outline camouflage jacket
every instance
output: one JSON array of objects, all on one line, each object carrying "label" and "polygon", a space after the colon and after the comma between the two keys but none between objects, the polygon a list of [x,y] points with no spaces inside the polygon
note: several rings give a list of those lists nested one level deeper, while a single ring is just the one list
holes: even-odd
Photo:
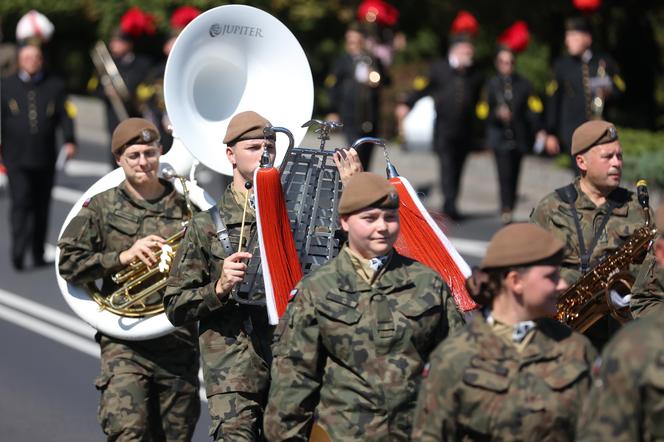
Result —
[{"label": "camouflage jacket", "polygon": [[657,264],[652,248],[648,254],[632,287],[631,293],[630,306],[631,312],[634,317],[640,317],[657,312],[664,306],[664,269]]},{"label": "camouflage jacket", "polygon": [[[565,244],[564,256],[560,274],[568,284],[572,284],[581,276],[580,267],[580,250],[577,231],[570,204],[564,202],[556,192],[552,192],[540,201],[531,216],[531,221],[551,232]],[[645,224],[645,217],[642,209],[633,193],[623,188],[618,188],[611,193],[608,198],[614,202],[615,207],[603,231],[600,235],[590,258],[590,267],[595,266],[599,260],[622,245],[633,232]],[[582,190],[580,189],[578,177],[573,183],[578,195],[576,202],[576,209],[579,216],[586,248],[589,247],[608,210],[608,202],[598,208]]]},{"label": "camouflage jacket", "polygon": [[582,400],[590,387],[590,367],[597,354],[586,337],[551,319],[538,319],[534,337],[520,354],[516,348],[494,333],[481,314],[475,314],[470,323],[462,330],[452,335],[432,353],[418,400],[412,437],[416,441],[525,441],[565,441],[574,439],[574,430]]},{"label": "camouflage jacket", "polygon": [[[111,276],[123,268],[119,258],[121,252],[130,248],[136,240],[154,233],[165,239],[183,229],[183,223],[189,216],[185,199],[175,191],[170,183],[162,181],[167,191],[157,202],[133,199],[129,194],[124,181],[118,186],[105,191],[87,200],[80,211],[69,223],[58,243],[60,249],[59,270],[62,277],[69,282],[82,284],[102,279],[101,294],[110,294],[119,287],[111,280]],[[135,350],[161,358],[165,348],[179,348],[181,352],[183,345],[194,351],[197,349],[194,327],[178,327],[174,332],[164,337],[143,341],[125,341],[104,336],[103,339],[120,342]]]},{"label": "camouflage jacket", "polygon": [[382,274],[371,286],[357,274],[348,253],[343,253],[310,274],[301,281],[277,329],[278,340],[273,349],[272,382],[264,424],[267,440],[308,440],[315,412],[318,422],[329,434],[332,440],[408,440],[421,371],[429,354],[447,335],[450,330],[461,326],[463,321],[448,287],[436,273],[419,263],[394,253]]},{"label": "camouflage jacket", "polygon": [[603,351],[599,375],[594,381],[578,423],[577,440],[582,442],[625,441],[664,441],[664,421],[662,413],[664,401],[664,339],[662,335],[664,328],[664,315],[650,315],[622,327]]},{"label": "camouflage jacket", "polygon": [[[202,212],[197,214],[189,225],[182,245],[176,255],[164,298],[167,315],[173,324],[178,325],[199,321],[199,343],[203,364],[207,395],[236,391],[254,393],[265,392],[269,384],[269,346],[271,338],[271,330],[267,323],[267,314],[265,308],[240,306],[229,297],[219,298],[215,291],[215,285],[220,276],[225,253],[216,233],[212,218],[208,212]],[[243,208],[236,202],[229,185],[218,204],[218,208],[227,226],[234,252],[238,250]],[[248,212],[245,221],[244,240],[248,239],[255,228],[255,217]]]}]

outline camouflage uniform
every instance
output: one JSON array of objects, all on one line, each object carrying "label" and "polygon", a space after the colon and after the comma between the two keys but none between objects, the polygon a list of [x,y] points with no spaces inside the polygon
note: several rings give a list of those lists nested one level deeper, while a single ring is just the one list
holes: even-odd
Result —
[{"label": "camouflage uniform", "polygon": [[632,295],[630,301],[630,307],[632,315],[636,318],[651,314],[655,312],[659,312],[664,304],[664,269],[657,264],[655,257],[651,248],[644,262],[632,288]]},{"label": "camouflage uniform", "polygon": [[346,249],[337,257],[304,278],[297,286],[297,290],[278,326],[272,369],[272,382],[264,426],[268,440],[307,440],[315,414],[318,422],[329,434],[332,440],[408,440],[421,372],[429,354],[447,335],[449,330],[459,327],[464,323],[447,286],[435,272],[423,265],[394,252],[380,275],[371,285],[361,277]]},{"label": "camouflage uniform", "polygon": [[511,440],[554,441],[573,440],[576,421],[583,397],[590,387],[590,367],[597,354],[586,338],[552,319],[537,319],[533,337],[521,352],[494,332],[481,314],[476,314],[466,328],[452,335],[431,354],[429,369],[425,371],[425,376],[417,403],[412,438],[417,441],[458,441]]},{"label": "camouflage uniform", "polygon": [[[569,204],[562,201],[560,197],[556,192],[552,192],[540,201],[531,216],[531,221],[548,230],[565,243],[565,248],[563,262],[561,268],[561,275],[568,284],[573,284],[582,275],[579,269],[580,261],[579,243],[575,224]],[[604,230],[600,236],[590,258],[590,267],[596,265],[599,260],[622,245],[625,240],[637,229],[645,225],[645,220],[643,210],[632,192],[622,188],[618,188],[609,195],[608,199],[615,201],[616,206],[613,210]],[[573,182],[578,195],[575,203],[583,232],[583,238],[588,248],[608,208],[608,202],[597,208],[586,194],[581,191],[578,178]]]},{"label": "camouflage uniform", "polygon": [[599,375],[594,381],[578,423],[578,441],[659,441],[664,440],[664,419],[662,419],[662,405],[664,401],[664,343],[662,335],[664,328],[664,315],[650,315],[649,316],[624,326],[603,351]]},{"label": "camouflage uniform", "polygon": [[[126,341],[98,333],[96,337],[101,347],[101,373],[95,383],[101,394],[98,418],[109,440],[128,441],[140,441],[148,439],[176,441],[190,440],[200,413],[198,373],[198,353],[194,327],[180,327],[170,334],[159,338],[141,341]],[[156,203],[132,199],[123,182],[117,187],[103,192],[86,201],[78,215],[71,220],[58,243],[61,252],[59,264],[60,273],[65,280],[81,284],[103,279],[101,293],[109,294],[117,289],[110,276],[125,267],[119,261],[120,252],[129,249],[137,239],[153,234],[166,238],[182,230],[182,222],[188,215],[185,200],[174,191],[170,183],[162,182],[168,190]]]},{"label": "camouflage uniform", "polygon": [[[564,255],[560,270],[561,276],[570,286],[581,277],[580,264],[581,260],[579,242],[576,226],[569,203],[563,201],[556,192],[552,192],[538,204],[531,216],[531,221],[549,231],[565,244]],[[614,208],[592,251],[589,262],[589,268],[596,266],[599,261],[618,248],[639,228],[645,224],[644,212],[633,192],[619,187],[606,198],[612,202]],[[598,208],[581,189],[578,177],[573,183],[578,195],[575,203],[581,226],[586,249],[590,246],[596,232],[600,228],[609,207],[609,201]],[[597,348],[601,349],[620,326],[618,321],[609,316],[605,316],[584,332]],[[632,265],[630,269],[633,275],[638,275],[639,265]]]},{"label": "camouflage uniform", "polygon": [[[269,372],[271,328],[267,323],[267,314],[264,308],[241,306],[229,297],[219,298],[215,291],[216,282],[220,278],[223,261],[226,256],[209,212],[202,212],[196,215],[188,227],[183,243],[176,256],[174,263],[175,269],[170,275],[164,301],[169,319],[176,325],[199,321],[199,341],[202,357],[209,411],[212,419],[210,434],[215,440],[256,440],[260,429],[269,383]],[[237,251],[242,219],[243,207],[234,196],[231,183],[224,193],[219,204],[219,210],[228,228],[233,251]],[[248,239],[255,228],[255,216],[252,210],[248,210],[245,222],[244,241]]]}]

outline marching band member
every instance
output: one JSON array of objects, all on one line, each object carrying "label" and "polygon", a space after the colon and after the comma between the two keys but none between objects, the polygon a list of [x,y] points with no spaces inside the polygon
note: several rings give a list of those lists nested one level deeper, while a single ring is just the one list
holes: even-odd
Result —
[{"label": "marching band member", "polygon": [[[544,197],[538,204],[531,216],[531,221],[550,231],[565,244],[561,275],[568,284],[572,284],[580,277],[598,263],[603,256],[620,247],[631,234],[645,223],[644,212],[633,192],[620,187],[623,162],[621,146],[615,126],[607,121],[596,120],[582,124],[573,132],[571,153],[581,174],[573,183],[557,190]],[[599,321],[586,332],[597,347],[601,348],[619,325],[612,317]],[[628,304],[627,299],[615,301]]]},{"label": "marching band member", "polygon": [[418,398],[412,440],[423,441],[507,440],[574,440],[574,431],[582,400],[590,386],[590,367],[597,354],[588,339],[549,317],[556,312],[557,292],[567,286],[558,273],[563,251],[563,243],[541,228],[532,224],[516,223],[503,228],[494,235],[478,270],[469,280],[468,287],[474,298],[483,308],[462,331],[451,336],[433,351]]},{"label": "marching band member", "polygon": [[549,134],[546,142],[548,154],[567,153],[572,149],[574,130],[585,121],[599,119],[606,115],[605,110],[606,101],[610,103],[621,96],[625,90],[625,84],[619,74],[618,67],[612,57],[592,49],[592,34],[589,21],[583,17],[569,17],[565,23],[565,45],[567,54],[555,60],[552,68],[553,77],[546,87],[548,98],[546,105],[546,123]]},{"label": "marching band member", "polygon": [[[217,237],[217,227],[209,213],[203,212],[196,215],[188,227],[182,245],[175,258],[173,271],[170,275],[164,301],[167,314],[174,326],[199,321],[199,342],[203,364],[209,412],[212,420],[210,431],[213,440],[246,441],[258,440],[269,383],[270,345],[272,330],[267,321],[267,315],[264,308],[236,304],[230,296],[232,288],[243,280],[247,267],[244,261],[252,256],[243,249],[255,228],[255,210],[249,205],[242,225],[245,201],[248,197],[245,185],[253,180],[253,172],[259,165],[262,152],[267,149],[273,162],[275,155],[275,138],[264,139],[263,129],[271,124],[263,117],[251,111],[237,114],[229,122],[224,140],[227,156],[233,167],[232,181],[222,195],[218,208],[228,230],[229,240],[233,253],[228,253]],[[238,245],[241,236],[244,242]]]},{"label": "marching band member", "polygon": [[[155,249],[167,238],[182,229],[182,223],[189,215],[185,199],[176,192],[170,183],[159,179],[157,174],[161,149],[158,132],[153,124],[143,119],[131,118],[121,122],[113,133],[111,150],[126,179],[119,185],[88,199],[66,228],[58,244],[60,251],[59,272],[68,281],[81,284],[103,279],[102,294],[110,294],[119,288],[110,277],[137,258],[149,265],[156,263]],[[189,441],[192,437],[200,412],[198,372],[199,365],[195,325],[178,328],[168,336],[142,341],[127,341],[97,333],[96,338],[101,348],[101,373],[95,383],[101,394],[98,419],[109,441],[150,440]]]},{"label": "marching band member", "polygon": [[61,127],[65,143],[63,147],[66,157],[71,159],[76,150],[73,122],[67,111],[64,81],[44,69],[43,54],[40,39],[32,37],[19,43],[18,56],[18,73],[3,79],[0,94],[0,130],[2,134],[2,162],[6,165],[11,203],[10,217],[11,233],[11,262],[15,270],[23,270],[26,251],[31,251],[35,268],[47,264],[44,258],[44,248],[47,232],[51,195],[54,182],[56,161],[58,154],[56,143],[56,130]]},{"label": "marching band member", "polygon": [[[268,392],[271,355],[270,347],[273,329],[268,322],[265,308],[237,304],[230,296],[233,287],[244,279],[247,267],[244,261],[251,257],[250,253],[243,251],[256,228],[254,208],[244,203],[248,199],[252,201],[246,186],[253,178],[254,170],[259,166],[262,153],[266,147],[273,162],[275,157],[275,138],[265,139],[263,129],[270,126],[270,122],[256,112],[249,111],[236,114],[229,122],[224,140],[227,156],[233,167],[233,178],[218,204],[219,212],[228,230],[230,254],[217,237],[217,226],[208,212],[197,214],[188,228],[182,246],[175,257],[174,270],[170,276],[164,302],[169,319],[176,325],[199,321],[199,340],[203,362],[209,411],[212,421],[210,433],[214,440],[248,441],[259,440],[263,414]],[[360,166],[356,151],[352,150],[344,157],[336,153],[335,158],[343,182]]]},{"label": "marching band member", "polygon": [[[623,442],[661,440],[664,430],[664,422],[661,418],[661,405],[664,398],[662,383],[664,376],[664,365],[662,364],[664,317],[661,313],[662,299],[662,286],[658,278],[651,287],[655,291],[645,300],[654,301],[648,304],[645,317],[623,327],[606,346],[598,363],[599,373],[593,384],[577,426],[578,441],[586,442],[607,440]],[[664,266],[664,240],[661,227],[654,248],[655,267],[661,277]],[[659,227],[664,225],[664,204],[657,210],[656,223]]]},{"label": "marching band member", "polygon": [[414,83],[415,91],[410,94],[405,103],[398,104],[395,110],[398,121],[402,121],[417,100],[429,94],[435,101],[436,117],[434,125],[434,150],[438,157],[440,170],[440,184],[444,199],[442,212],[451,219],[458,220],[461,216],[457,209],[457,199],[460,192],[462,172],[468,153],[472,150],[473,140],[473,120],[483,81],[483,76],[474,61],[475,52],[474,37],[480,29],[474,16],[466,11],[460,11],[453,21],[449,38],[449,47],[447,56],[435,61],[431,66],[428,79],[417,79]]},{"label": "marching band member", "polygon": [[340,201],[338,211],[342,228],[348,233],[348,241],[337,257],[305,277],[291,294],[291,300],[276,332],[271,386],[264,425],[265,434],[269,441],[290,440],[307,440],[315,417],[332,440],[409,440],[414,405],[421,372],[430,351],[463,321],[448,287],[437,273],[421,264],[398,254],[392,247],[399,231],[398,196],[394,187],[383,177],[367,172],[351,176]]}]

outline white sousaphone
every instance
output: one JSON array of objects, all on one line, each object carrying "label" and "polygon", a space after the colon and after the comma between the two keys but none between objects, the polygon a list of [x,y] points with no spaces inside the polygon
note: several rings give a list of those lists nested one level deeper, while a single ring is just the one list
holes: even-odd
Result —
[{"label": "white sousaphone", "polygon": [[[232,167],[227,158],[222,141],[230,118],[241,111],[255,111],[277,126],[288,128],[292,132],[296,146],[301,142],[308,130],[301,125],[310,119],[313,111],[313,81],[307,57],[295,37],[279,20],[259,9],[242,5],[225,5],[206,11],[191,22],[178,37],[168,59],[165,72],[164,95],[169,117],[186,147],[204,165],[222,174],[232,175]],[[284,139],[277,141],[276,167],[280,164],[286,154],[287,144]]]},{"label": "white sousaphone", "polygon": [[[160,158],[160,171],[170,169],[180,176],[189,176],[192,180],[187,185],[191,202],[201,210],[207,210],[214,205],[213,199],[193,181],[194,158],[213,170],[228,175],[232,175],[232,167],[227,159],[222,141],[230,117],[242,111],[254,110],[274,123],[292,129],[296,144],[301,143],[307,128],[301,128],[302,123],[310,119],[313,107],[313,80],[305,53],[291,32],[279,21],[268,13],[252,7],[239,5],[227,5],[212,9],[200,15],[187,26],[179,36],[167,61],[164,88],[167,111],[177,135],[170,151]],[[122,339],[135,340],[152,339],[169,333],[173,328],[164,313],[140,317],[127,317],[99,307],[84,288],[66,282],[58,272],[58,251],[55,265],[58,284],[65,300],[78,316],[102,333]],[[68,214],[59,235],[80,210],[84,201],[90,197],[120,184],[124,178],[123,170],[117,169],[103,177],[84,193]],[[283,159],[287,148],[287,140],[277,139],[277,164]],[[177,190],[181,191],[182,187],[178,179],[171,179]]]}]

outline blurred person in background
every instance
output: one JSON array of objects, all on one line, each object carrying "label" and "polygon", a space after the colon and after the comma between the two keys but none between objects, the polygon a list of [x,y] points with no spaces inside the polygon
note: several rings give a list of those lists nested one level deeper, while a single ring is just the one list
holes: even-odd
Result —
[{"label": "blurred person in background", "polygon": [[483,79],[482,75],[476,68],[474,64],[475,47],[473,41],[479,29],[476,19],[467,11],[460,11],[452,23],[449,48],[447,57],[434,62],[431,68],[428,80],[416,85],[416,90],[401,104],[396,106],[396,117],[400,123],[417,101],[428,94],[435,100],[436,118],[434,129],[434,149],[439,158],[441,186],[444,198],[442,210],[445,215],[454,220],[460,219],[457,204],[462,171],[466,158],[472,147],[474,115],[476,106],[480,95]]},{"label": "blurred person in background", "polygon": [[[122,96],[122,92],[117,90],[112,84],[103,84],[103,80],[98,77],[99,73],[91,78],[87,88],[94,91],[96,95],[104,99],[106,110],[106,120],[109,139],[122,118],[141,116],[136,96],[137,87],[144,79],[150,69],[151,63],[150,58],[134,52],[135,41],[145,35],[154,34],[155,30],[152,16],[135,7],[128,10],[121,19],[120,24],[113,32],[108,47],[112,59],[128,92],[129,96]],[[118,115],[112,102],[120,103],[127,115]],[[109,159],[112,168],[117,167],[115,158],[111,155]]]},{"label": "blurred person in background", "polygon": [[[359,25],[351,25],[345,33],[345,52],[336,61],[332,72],[325,81],[329,87],[332,113],[327,116],[328,120],[344,123],[342,130],[349,146],[361,137],[376,137],[379,132],[380,110],[380,98],[381,88],[389,83],[389,78],[380,60],[367,51],[365,37]],[[374,145],[366,144],[359,149],[358,153],[363,169],[368,170]]]},{"label": "blurred person in background", "polygon": [[[2,159],[7,170],[11,206],[10,211],[11,239],[11,261],[15,270],[23,270],[26,251],[31,251],[34,267],[47,265],[44,255],[44,244],[46,239],[52,187],[54,182],[55,168],[59,150],[56,144],[56,130],[60,127],[64,140],[63,155],[70,159],[76,152],[73,121],[67,111],[64,81],[44,69],[42,46],[44,34],[36,33],[20,41],[17,60],[18,72],[2,80],[0,99],[2,146]],[[35,23],[44,23],[45,17],[40,14],[35,19]]]},{"label": "blurred person in background", "polygon": [[[546,123],[548,135],[546,142],[546,152],[552,155],[560,153],[570,154],[573,131],[586,121],[602,119],[606,112],[606,107],[625,91],[625,84],[620,75],[615,61],[607,54],[592,50],[593,41],[590,24],[585,17],[570,17],[565,24],[565,46],[568,54],[556,60],[553,66],[553,77],[546,87],[548,98],[546,105]],[[576,171],[574,163],[572,167]]]},{"label": "blurred person in background", "polygon": [[505,224],[512,222],[512,214],[516,203],[519,174],[523,154],[530,152],[533,148],[534,134],[537,133],[537,140],[542,148],[546,135],[541,121],[542,101],[533,92],[531,84],[526,78],[515,72],[516,55],[527,48],[530,33],[524,21],[517,21],[499,37],[495,60],[495,66],[497,73],[488,80],[485,87],[485,92],[488,108],[486,112],[486,145],[494,152],[499,182],[501,221]]},{"label": "blurred person in background", "polygon": [[189,6],[181,6],[173,11],[169,21],[170,29],[162,47],[164,57],[152,66],[143,81],[137,87],[136,94],[142,116],[153,123],[159,130],[164,153],[169,151],[173,143],[173,137],[171,123],[166,111],[164,95],[164,77],[167,59],[179,34],[184,28],[189,23],[201,13],[199,9]]}]

